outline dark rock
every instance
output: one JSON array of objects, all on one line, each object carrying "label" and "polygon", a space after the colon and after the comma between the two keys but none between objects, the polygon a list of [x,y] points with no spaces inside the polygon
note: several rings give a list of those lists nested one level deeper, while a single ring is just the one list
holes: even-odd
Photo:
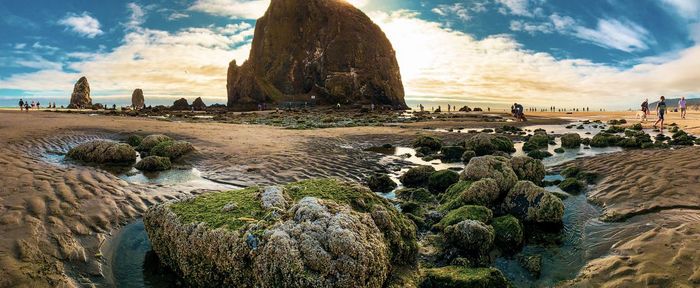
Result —
[{"label": "dark rock", "polygon": [[104,164],[113,164],[118,165],[131,164],[136,160],[137,156],[136,152],[130,145],[106,140],[94,140],[79,145],[73,148],[67,153],[66,157],[72,159],[91,163]]},{"label": "dark rock", "polygon": [[202,97],[197,97],[199,98],[196,98],[191,107],[196,111],[205,111],[207,108],[206,104],[205,104],[201,98]]},{"label": "dark rock", "polygon": [[439,194],[443,193],[452,185],[458,182],[460,177],[458,173],[450,170],[441,170],[431,174],[428,180],[428,187],[430,191],[435,194]]},{"label": "dark rock", "polygon": [[384,174],[377,174],[370,176],[367,182],[368,187],[374,192],[386,193],[396,189],[397,185],[388,175]]},{"label": "dark rock", "polygon": [[180,111],[186,111],[191,109],[191,107],[188,102],[185,98],[181,98],[181,99],[176,100],[171,107],[171,110]]},{"label": "dark rock", "polygon": [[431,166],[419,166],[410,169],[404,174],[400,178],[401,183],[406,187],[410,187],[414,188],[421,187],[427,187],[429,179],[432,174],[436,170]]}]

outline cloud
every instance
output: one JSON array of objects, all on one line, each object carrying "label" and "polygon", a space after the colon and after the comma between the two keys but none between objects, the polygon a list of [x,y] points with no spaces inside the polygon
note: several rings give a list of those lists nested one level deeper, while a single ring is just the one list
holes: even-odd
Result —
[{"label": "cloud", "polygon": [[432,12],[441,16],[448,17],[454,16],[463,21],[466,21],[470,19],[469,10],[461,3],[456,3],[451,5],[445,4],[441,4],[436,7],[432,9]]},{"label": "cloud", "polygon": [[177,12],[173,12],[166,18],[171,21],[172,21],[185,18],[189,18],[190,17],[188,14]]},{"label": "cloud", "polygon": [[18,43],[14,45],[14,49],[20,50],[25,48],[28,45],[25,43]]},{"label": "cloud", "polygon": [[127,3],[127,7],[130,12],[130,16],[128,21],[124,24],[127,29],[139,29],[140,27],[145,21],[146,14],[143,8],[137,4],[132,2],[133,3]]},{"label": "cloud", "polygon": [[627,52],[643,51],[649,49],[648,43],[654,43],[655,41],[651,35],[646,29],[635,23],[628,21],[623,21],[612,19],[599,19],[596,29],[592,29],[581,26],[575,27],[573,35],[581,39],[587,40],[600,47],[616,49]]},{"label": "cloud", "polygon": [[660,0],[660,3],[665,7],[674,9],[677,14],[687,19],[692,20],[700,20],[700,1],[696,0]]},{"label": "cloud", "polygon": [[[687,95],[700,91],[700,73],[696,68],[700,63],[700,45],[682,51],[677,58],[658,63],[644,62],[629,69],[625,69],[592,62],[584,59],[558,59],[550,54],[526,50],[510,36],[498,35],[479,40],[467,34],[449,29],[438,23],[420,19],[418,14],[406,10],[392,13],[374,12],[369,15],[386,33],[396,50],[408,98],[415,100],[452,101],[466,103],[488,103],[504,105],[517,101],[532,105],[549,106],[553,104],[557,105],[628,108],[628,104],[653,95]],[[440,47],[440,53],[425,53],[435,47]]]},{"label": "cloud", "polygon": [[100,28],[100,24],[98,20],[90,16],[88,12],[84,12],[80,15],[72,13],[67,14],[64,18],[58,21],[58,24],[65,26],[69,29],[76,33],[85,37],[92,38],[103,34],[104,33]]},{"label": "cloud", "polygon": [[218,16],[222,16],[237,19],[256,19],[260,17],[264,14],[270,3],[270,0],[196,0],[187,10],[206,13]]},{"label": "cloud", "polygon": [[519,16],[529,16],[527,17],[533,16],[533,12],[529,11],[530,5],[530,0],[496,0],[496,2],[504,6],[503,8],[499,10],[503,15],[508,13]]},{"label": "cloud", "polygon": [[512,20],[510,24],[510,30],[517,32],[526,32],[532,34],[542,33],[547,34],[555,32],[581,39],[603,48],[614,49],[626,52],[636,52],[648,50],[650,44],[656,43],[654,38],[648,30],[638,24],[628,20],[608,19],[598,19],[596,28],[591,28],[584,26],[571,17],[567,16],[561,16],[555,13],[550,16],[547,21],[539,22],[535,21],[531,22],[520,20]]},{"label": "cloud", "polygon": [[109,97],[127,96],[136,88],[142,88],[148,97],[202,97],[226,99],[226,74],[229,62],[234,59],[241,63],[247,59],[250,49],[251,38],[254,28],[249,23],[238,23],[221,27],[213,26],[202,28],[188,28],[173,32],[142,28],[132,30],[125,35],[122,45],[110,51],[89,53],[81,52],[67,53],[69,59],[63,67],[42,62],[38,59],[23,61],[22,65],[42,69],[36,72],[15,74],[7,78],[0,79],[0,86],[9,89],[19,89],[42,95],[69,95],[75,82],[80,76],[86,76],[90,81],[94,93]]}]

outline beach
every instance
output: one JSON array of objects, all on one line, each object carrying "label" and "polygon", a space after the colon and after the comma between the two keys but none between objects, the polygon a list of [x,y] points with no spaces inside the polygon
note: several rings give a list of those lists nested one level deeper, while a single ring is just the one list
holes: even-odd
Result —
[{"label": "beach", "polygon": [[[4,185],[0,189],[0,281],[0,287],[74,287],[102,282],[103,265],[100,247],[119,228],[140,218],[148,208],[158,203],[233,187],[287,183],[307,179],[331,177],[362,183],[373,172],[387,173],[390,165],[379,165],[382,155],[364,150],[383,145],[408,146],[419,135],[435,135],[447,142],[458,142],[464,138],[463,133],[441,133],[438,129],[496,128],[505,125],[560,125],[568,121],[625,119],[635,124],[633,112],[553,113],[531,113],[529,123],[482,121],[481,118],[466,118],[449,121],[428,121],[403,124],[319,129],[286,129],[274,126],[218,123],[210,120],[162,120],[149,118],[43,112],[22,113],[17,111],[0,110],[0,179]],[[694,286],[700,279],[696,240],[700,233],[698,203],[700,155],[697,146],[672,150],[634,150],[578,159],[565,165],[577,165],[602,176],[587,196],[589,201],[603,208],[603,219],[648,226],[643,233],[633,230],[600,259],[589,262],[577,278],[561,285],[585,287],[638,287],[642,285],[665,287],[664,283]],[[121,140],[132,134],[147,135],[158,133],[191,142],[197,151],[184,159],[201,173],[203,184],[179,183],[152,184],[127,181],[114,173],[88,166],[57,164],[50,159],[51,152],[63,152],[80,143],[97,138]],[[700,113],[689,113],[688,120],[669,119],[690,133],[700,130]]]}]

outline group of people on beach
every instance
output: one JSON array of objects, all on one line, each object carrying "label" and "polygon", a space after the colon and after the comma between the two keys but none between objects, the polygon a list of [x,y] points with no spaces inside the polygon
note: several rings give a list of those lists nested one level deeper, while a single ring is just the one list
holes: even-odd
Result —
[{"label": "group of people on beach", "polygon": [[[31,109],[35,109],[39,110],[41,108],[41,104],[38,100],[36,102],[32,100],[31,103],[29,100],[25,101],[21,98],[18,103],[21,111],[27,111],[27,112]],[[49,103],[48,109],[52,109],[50,108],[56,108],[56,105],[54,101],[53,103]]]},{"label": "group of people on beach", "polygon": [[[652,127],[664,130],[664,125],[665,117],[667,113],[667,107],[666,100],[665,96],[661,96],[656,108],[658,118]],[[681,119],[686,119],[687,113],[687,102],[684,96],[678,101],[678,109],[681,114]],[[647,120],[647,116],[651,114],[649,107],[649,100],[645,98],[645,101],[641,104],[642,110],[642,120],[645,121]]]},{"label": "group of people on beach", "polygon": [[511,112],[513,116],[514,117],[515,117],[517,121],[523,122],[527,121],[527,118],[525,117],[524,110],[524,106],[520,104],[516,103],[514,103],[511,107]]}]

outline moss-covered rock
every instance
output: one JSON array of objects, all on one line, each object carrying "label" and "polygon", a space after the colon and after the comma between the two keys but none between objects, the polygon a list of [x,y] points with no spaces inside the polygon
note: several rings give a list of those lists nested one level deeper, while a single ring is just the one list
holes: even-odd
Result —
[{"label": "moss-covered rock", "polygon": [[402,184],[406,187],[414,188],[421,187],[427,187],[429,179],[432,174],[436,170],[431,166],[424,165],[426,166],[422,166],[414,167],[410,169],[399,178]]},{"label": "moss-covered rock", "polygon": [[417,250],[415,226],[411,221],[395,209],[391,203],[362,186],[330,179],[322,179],[294,183],[275,189],[250,188],[236,191],[206,194],[186,201],[156,205],[147,211],[143,219],[153,248],[163,263],[181,275],[187,285],[203,287],[336,287],[382,287],[390,277],[392,268],[404,265],[415,265]]},{"label": "moss-covered rock", "polygon": [[191,143],[184,141],[166,141],[160,143],[154,147],[150,151],[150,155],[152,155],[170,158],[172,160],[176,160],[189,153],[194,151],[194,147]]},{"label": "moss-covered rock", "polygon": [[480,221],[472,220],[465,220],[456,224],[445,227],[443,233],[446,243],[459,250],[469,253],[477,253],[482,255],[489,252],[492,249],[495,236],[494,228]]},{"label": "moss-covered rock", "polygon": [[554,152],[560,154],[567,152],[564,150],[566,149],[561,148],[558,148],[554,149]]},{"label": "moss-covered rock", "polygon": [[469,268],[461,266],[445,266],[447,267],[425,269],[422,273],[424,279],[420,285],[421,288],[508,288],[510,285],[502,272],[495,268]]},{"label": "moss-covered rock", "polygon": [[477,157],[478,156],[492,155],[495,152],[499,151],[507,153],[511,153],[515,152],[514,143],[508,138],[503,136],[499,136],[485,133],[480,133],[468,138],[465,142],[465,147],[467,150],[474,151]]},{"label": "moss-covered rock", "polygon": [[503,251],[513,251],[519,247],[523,242],[523,229],[522,225],[518,219],[511,215],[506,215],[493,219],[491,224],[495,232],[495,245]]},{"label": "moss-covered rock", "polygon": [[428,187],[430,192],[437,194],[444,193],[449,187],[458,182],[460,177],[458,173],[450,170],[442,170],[440,171],[436,171],[431,174],[428,180]]},{"label": "moss-covered rock", "polygon": [[128,165],[133,163],[137,158],[136,152],[130,145],[106,140],[94,140],[79,145],[69,150],[66,157],[70,159],[91,163],[117,165]]},{"label": "moss-covered rock", "polygon": [[162,142],[170,141],[174,140],[168,136],[160,134],[153,134],[155,135],[150,135],[143,138],[140,144],[137,148],[137,150],[142,151],[149,151]]},{"label": "moss-covered rock", "polygon": [[439,151],[442,147],[442,140],[434,137],[428,136],[421,136],[415,140],[413,144],[414,149],[415,148],[422,148],[423,152],[429,152],[423,154],[427,154],[425,155]]},{"label": "moss-covered rock", "polygon": [[421,203],[431,203],[436,201],[435,196],[426,189],[424,188],[406,188],[395,191],[396,197],[402,200],[409,201],[415,201]]},{"label": "moss-covered rock", "polygon": [[524,222],[547,224],[561,224],[564,211],[564,206],[561,200],[544,189],[528,181],[519,181],[508,193],[503,204],[506,212],[516,217],[520,220]]},{"label": "moss-covered rock", "polygon": [[498,156],[483,156],[474,158],[473,158],[465,168],[461,176],[462,180],[469,180],[476,181],[485,178],[491,178],[497,181],[501,192],[505,192],[511,189],[517,181],[518,177],[513,170],[511,166],[510,159]]},{"label": "moss-covered rock", "polygon": [[139,170],[144,171],[148,171],[152,172],[157,171],[163,171],[171,169],[172,165],[170,159],[166,157],[154,156],[148,156],[137,163],[134,167]]},{"label": "moss-covered rock", "polygon": [[573,166],[569,167],[568,167],[561,171],[560,174],[565,178],[574,178],[578,176],[581,171],[582,170],[578,167]]},{"label": "moss-covered rock", "polygon": [[634,124],[630,127],[630,129],[638,131],[642,131],[643,129],[643,128],[642,124],[638,123]]},{"label": "moss-covered rock", "polygon": [[539,255],[518,255],[517,259],[520,265],[528,271],[529,271],[532,276],[536,278],[540,277],[542,266],[542,257]]},{"label": "moss-covered rock", "polygon": [[367,185],[372,191],[376,192],[385,193],[390,192],[395,189],[396,189],[397,185],[388,175],[384,174],[377,174],[370,176],[367,180]]},{"label": "moss-covered rock", "polygon": [[529,157],[514,157],[510,159],[512,168],[519,180],[523,180],[530,181],[536,184],[540,185],[545,177],[546,172],[544,164],[539,160]]},{"label": "moss-covered rock", "polygon": [[523,150],[527,152],[536,150],[541,149],[547,148],[550,142],[550,138],[545,134],[539,133],[537,133],[529,137],[528,141],[524,144],[523,149]]},{"label": "moss-covered rock", "polygon": [[532,150],[527,153],[527,156],[535,159],[540,160],[553,156],[550,152],[541,150]]},{"label": "moss-covered rock", "polygon": [[449,211],[464,205],[474,205],[491,206],[501,195],[500,189],[496,180],[489,178],[485,178],[475,182],[461,181],[449,188],[447,192],[443,197],[441,202],[440,211]]},{"label": "moss-covered rock", "polygon": [[561,137],[562,147],[567,148],[579,148],[581,144],[581,138],[579,134],[577,133],[570,133],[566,134]]},{"label": "moss-covered rock", "polygon": [[140,143],[143,141],[143,137],[138,135],[130,135],[127,139],[127,144],[128,144],[133,147],[137,147],[142,144]]},{"label": "moss-covered rock", "polygon": [[462,161],[462,157],[464,153],[466,150],[464,147],[460,146],[443,146],[441,149],[442,161],[446,163],[453,163]]},{"label": "moss-covered rock", "polygon": [[466,205],[451,211],[445,215],[435,227],[438,230],[442,230],[446,227],[459,223],[466,220],[474,220],[479,221],[486,224],[490,223],[493,217],[493,212],[489,209],[487,207],[474,205]]},{"label": "moss-covered rock", "polygon": [[471,150],[467,150],[463,153],[462,158],[463,163],[468,164],[471,160],[473,158],[477,157],[476,152],[475,152]]},{"label": "moss-covered rock", "polygon": [[558,185],[560,189],[564,191],[569,193],[576,194],[580,193],[585,187],[585,184],[580,181],[576,178],[567,178],[564,180]]}]

